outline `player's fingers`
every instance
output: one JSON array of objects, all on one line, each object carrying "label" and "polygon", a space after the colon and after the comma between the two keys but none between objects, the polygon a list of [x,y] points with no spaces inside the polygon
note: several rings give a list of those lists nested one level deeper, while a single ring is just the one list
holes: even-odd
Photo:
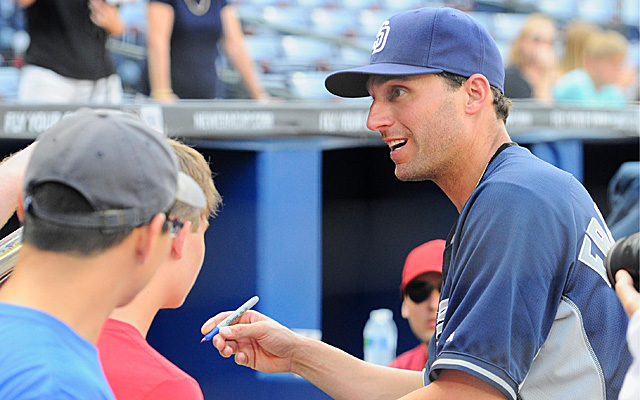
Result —
[{"label": "player's fingers", "polygon": [[225,311],[227,312],[222,312],[213,317],[208,320],[202,325],[201,330],[202,334],[206,334],[210,331],[224,319],[232,313],[232,311]]},{"label": "player's fingers", "polygon": [[626,270],[622,269],[618,270],[615,277],[616,279],[616,287],[619,282],[623,284],[624,285],[631,286],[633,285],[633,281],[631,275]]},{"label": "player's fingers", "polygon": [[628,315],[630,316],[640,308],[640,294],[635,289],[633,285],[633,281],[629,273],[624,270],[619,270],[616,274],[615,278],[616,278],[615,290],[622,305]]},{"label": "player's fingers", "polygon": [[243,366],[247,366],[248,364],[249,359],[247,355],[245,353],[241,352],[240,352],[238,353],[237,353],[234,359],[237,364]]}]

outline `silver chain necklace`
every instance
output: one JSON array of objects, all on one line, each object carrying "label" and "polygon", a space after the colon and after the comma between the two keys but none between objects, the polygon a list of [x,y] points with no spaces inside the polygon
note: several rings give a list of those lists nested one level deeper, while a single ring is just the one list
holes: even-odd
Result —
[{"label": "silver chain necklace", "polygon": [[201,16],[205,14],[209,9],[211,4],[211,0],[184,0],[188,8],[193,14],[197,16]]}]

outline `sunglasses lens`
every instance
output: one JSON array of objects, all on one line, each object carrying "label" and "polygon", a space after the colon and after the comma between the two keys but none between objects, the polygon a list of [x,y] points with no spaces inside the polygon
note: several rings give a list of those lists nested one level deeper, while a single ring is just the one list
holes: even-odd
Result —
[{"label": "sunglasses lens", "polygon": [[415,303],[420,303],[426,300],[431,296],[432,292],[435,288],[428,282],[416,282],[408,285],[405,289],[405,294]]}]

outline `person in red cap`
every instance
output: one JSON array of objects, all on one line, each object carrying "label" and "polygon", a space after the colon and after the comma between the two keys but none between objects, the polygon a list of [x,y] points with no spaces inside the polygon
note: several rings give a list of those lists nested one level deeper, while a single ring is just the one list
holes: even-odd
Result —
[{"label": "person in red cap", "polygon": [[414,335],[420,340],[420,344],[414,348],[398,356],[389,366],[396,368],[420,371],[424,370],[427,360],[427,353],[428,345],[435,331],[437,311],[442,281],[442,272],[443,254],[445,247],[445,240],[437,239],[423,244],[412,250],[406,258],[400,290],[403,301],[401,308],[402,317],[407,319]]}]

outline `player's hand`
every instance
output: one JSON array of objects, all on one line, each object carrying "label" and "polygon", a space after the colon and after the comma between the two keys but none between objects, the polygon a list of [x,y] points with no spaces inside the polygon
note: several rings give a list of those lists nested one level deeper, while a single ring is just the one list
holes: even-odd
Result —
[{"label": "player's hand", "polygon": [[[273,320],[253,310],[249,310],[238,319],[235,324],[220,329],[220,333],[211,340],[213,344],[223,357],[229,357],[235,354],[235,362],[240,365],[246,366],[256,370],[269,373],[278,372],[291,372],[292,362],[297,343],[302,337]],[[202,327],[201,331],[204,335],[212,329],[232,312],[223,312],[208,320]]]},{"label": "player's hand", "polygon": [[631,275],[625,270],[621,269],[616,273],[615,277],[616,281],[615,288],[616,293],[628,316],[631,317],[640,307],[640,294],[634,289],[633,282]]}]

